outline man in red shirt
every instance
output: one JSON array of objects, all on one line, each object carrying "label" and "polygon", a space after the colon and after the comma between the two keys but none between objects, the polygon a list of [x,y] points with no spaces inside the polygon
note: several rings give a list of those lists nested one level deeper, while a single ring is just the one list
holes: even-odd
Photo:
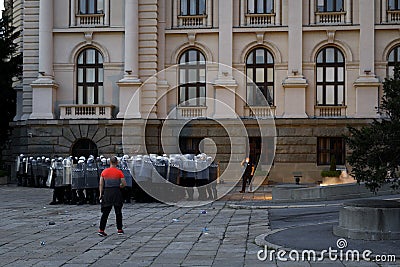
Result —
[{"label": "man in red shirt", "polygon": [[110,159],[110,168],[105,169],[101,174],[100,178],[99,189],[100,194],[101,210],[102,214],[100,222],[100,227],[98,235],[104,237],[108,235],[104,231],[106,226],[109,214],[113,206],[115,211],[118,234],[122,235],[124,232],[122,229],[122,213],[123,199],[121,189],[126,186],[126,182],[123,174],[121,170],[117,169],[118,160],[115,156]]}]

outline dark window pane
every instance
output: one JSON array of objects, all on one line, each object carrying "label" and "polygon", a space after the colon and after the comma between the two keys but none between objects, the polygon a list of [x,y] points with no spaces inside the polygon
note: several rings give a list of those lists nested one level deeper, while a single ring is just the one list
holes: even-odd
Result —
[{"label": "dark window pane", "polygon": [[266,7],[266,13],[272,13],[273,9],[273,0],[267,0]]},{"label": "dark window pane", "polygon": [[88,0],[88,13],[90,14],[94,14],[95,12],[95,0]]},{"label": "dark window pane", "polygon": [[181,14],[184,15],[188,15],[188,9],[187,2],[188,4],[187,0],[181,0]]},{"label": "dark window pane", "polygon": [[343,0],[336,0],[336,11],[340,11],[343,10]]},{"label": "dark window pane", "polygon": [[196,0],[190,0],[190,15],[195,15],[197,14],[196,10],[196,6],[197,2]]},{"label": "dark window pane", "polygon": [[254,52],[252,52],[248,55],[247,60],[247,64],[253,64],[253,56]]},{"label": "dark window pane", "polygon": [[248,13],[253,14],[251,13],[255,13],[255,0],[248,0]]},{"label": "dark window pane", "polygon": [[265,63],[265,53],[263,49],[257,49],[256,52],[256,64],[261,64]]},{"label": "dark window pane", "polygon": [[206,0],[199,0],[200,4],[199,2],[199,14],[206,14]]},{"label": "dark window pane", "polygon": [[85,14],[87,13],[86,4],[86,0],[80,0],[79,4],[80,8],[80,12],[81,14]]},{"label": "dark window pane", "polygon": [[257,0],[257,13],[260,14],[264,13],[264,0]]},{"label": "dark window pane", "polygon": [[333,157],[334,156],[336,160],[336,164],[339,165],[344,165],[345,163],[345,147],[343,138],[339,137],[319,137],[317,143],[317,164],[320,165],[329,165]]}]

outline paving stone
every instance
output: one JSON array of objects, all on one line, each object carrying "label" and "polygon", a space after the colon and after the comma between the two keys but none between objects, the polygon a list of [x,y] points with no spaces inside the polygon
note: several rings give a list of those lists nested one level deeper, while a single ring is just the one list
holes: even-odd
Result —
[{"label": "paving stone", "polygon": [[[115,215],[111,212],[106,230],[109,236],[101,239],[96,234],[101,213],[99,206],[85,205],[77,206],[71,205],[47,206],[52,196],[52,190],[44,189],[7,186],[1,186],[0,191],[0,207],[2,224],[0,226],[0,266],[84,266],[89,265],[100,266],[244,266],[336,266],[328,261],[315,263],[301,262],[279,262],[259,261],[256,254],[261,248],[254,243],[257,236],[265,233],[269,226],[269,212],[265,210],[250,209],[236,210],[227,206],[232,196],[200,208],[180,208],[157,203],[136,203],[124,206],[123,211],[125,236],[117,236],[115,228]],[[338,266],[378,266],[373,263],[360,262],[355,264],[334,262]],[[56,225],[49,227],[48,221],[55,221]],[[202,209],[207,210],[207,214],[199,214]],[[209,230],[205,233],[201,230],[205,227]],[[46,241],[42,247],[41,241]],[[175,223],[173,219],[180,219]],[[241,194],[232,193],[236,196]]]}]

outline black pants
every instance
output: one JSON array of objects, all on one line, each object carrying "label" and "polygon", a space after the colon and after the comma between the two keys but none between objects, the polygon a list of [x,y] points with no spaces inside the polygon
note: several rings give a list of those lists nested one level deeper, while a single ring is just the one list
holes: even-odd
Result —
[{"label": "black pants", "polygon": [[242,190],[240,191],[245,191],[247,180],[249,184],[250,184],[252,177],[251,175],[243,175],[242,180]]},{"label": "black pants", "polygon": [[108,217],[111,211],[112,207],[114,207],[114,212],[115,210],[117,228],[118,230],[122,230],[122,206],[114,206],[116,205],[112,206],[102,207],[101,210],[102,214],[100,222],[100,230],[104,231],[107,223]]}]

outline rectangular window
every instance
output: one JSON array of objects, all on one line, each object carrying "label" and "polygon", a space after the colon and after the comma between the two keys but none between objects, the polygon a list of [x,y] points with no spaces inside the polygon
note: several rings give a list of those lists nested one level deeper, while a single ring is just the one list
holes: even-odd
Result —
[{"label": "rectangular window", "polygon": [[339,12],[344,10],[343,7],[343,0],[318,0],[318,3],[317,8],[318,12]]},{"label": "rectangular window", "polygon": [[104,0],[79,0],[79,13],[82,14],[103,14],[104,12]]},{"label": "rectangular window", "polygon": [[247,6],[248,12],[248,14],[268,14],[273,12],[273,1],[275,0],[248,0]]},{"label": "rectangular window", "polygon": [[330,165],[332,159],[335,157],[337,166],[338,165],[344,165],[345,163],[345,143],[343,138],[339,137],[319,137],[317,141],[317,164],[320,165]]},{"label": "rectangular window", "polygon": [[180,5],[180,14],[184,16],[204,15],[206,14],[206,0],[181,0]]}]

